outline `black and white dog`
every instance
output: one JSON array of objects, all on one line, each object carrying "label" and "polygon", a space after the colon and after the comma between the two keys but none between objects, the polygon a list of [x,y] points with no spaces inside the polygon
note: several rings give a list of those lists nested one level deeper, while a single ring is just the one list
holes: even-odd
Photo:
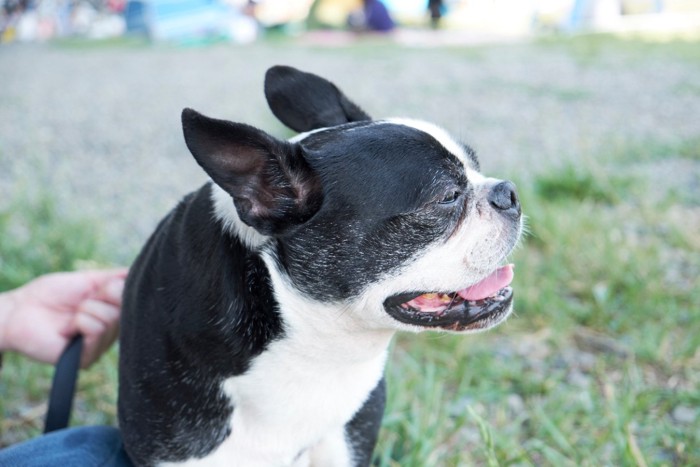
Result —
[{"label": "black and white dog", "polygon": [[187,146],[213,181],[185,198],[161,223],[130,270],[124,300],[120,363],[119,419],[127,451],[136,465],[307,466],[367,466],[370,462],[384,407],[383,370],[390,341],[395,331],[443,330],[465,332],[488,329],[505,320],[512,308],[512,266],[503,264],[521,234],[521,210],[513,183],[483,176],[473,151],[430,123],[403,119],[373,120],[326,79],[280,65],[266,72],[265,93],[272,111],[283,123],[302,134],[286,142],[248,125],[212,119],[186,108],[181,115]]}]

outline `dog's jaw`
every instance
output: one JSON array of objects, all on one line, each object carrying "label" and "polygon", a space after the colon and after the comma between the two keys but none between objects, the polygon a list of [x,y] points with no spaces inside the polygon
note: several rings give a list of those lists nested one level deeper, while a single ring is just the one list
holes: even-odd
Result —
[{"label": "dog's jaw", "polygon": [[224,229],[239,238],[243,244],[252,250],[258,250],[268,241],[269,237],[261,234],[255,229],[242,222],[239,216],[230,194],[214,183],[211,183],[211,195],[214,213],[215,218],[221,223]]}]

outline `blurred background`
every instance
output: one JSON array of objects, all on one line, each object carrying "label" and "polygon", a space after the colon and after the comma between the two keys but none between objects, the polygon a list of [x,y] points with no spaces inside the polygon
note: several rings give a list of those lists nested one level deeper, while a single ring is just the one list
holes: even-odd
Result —
[{"label": "blurred background", "polygon": [[202,41],[228,41],[238,43],[250,43],[273,31],[295,36],[317,29],[349,29],[355,31],[389,32],[394,30],[407,41],[423,41],[407,33],[406,28],[425,27],[427,22],[433,29],[442,28],[450,30],[449,41],[506,39],[521,38],[535,33],[558,31],[603,31],[621,33],[635,32],[696,35],[700,24],[700,0],[377,0],[3,0],[3,10],[0,16],[0,37],[3,42],[33,42],[69,37],[100,39],[140,35],[156,41],[197,42]]},{"label": "blurred background", "polygon": [[[436,122],[476,149],[485,174],[516,181],[531,231],[511,257],[516,266],[514,317],[494,331],[473,336],[400,335],[393,345],[388,369],[389,401],[374,464],[383,466],[568,465],[700,466],[700,108],[700,0],[535,0],[387,1],[41,0],[0,0],[0,291],[16,287],[42,272],[130,264],[157,223],[180,198],[207,180],[183,144],[179,118],[182,108],[191,107],[210,116],[253,124],[279,137],[293,136],[269,112],[261,89],[266,68],[285,63],[331,79],[373,117],[407,116]],[[7,354],[0,378],[0,447],[34,436],[41,430],[52,368]],[[81,376],[72,424],[116,424],[116,348]]]}]

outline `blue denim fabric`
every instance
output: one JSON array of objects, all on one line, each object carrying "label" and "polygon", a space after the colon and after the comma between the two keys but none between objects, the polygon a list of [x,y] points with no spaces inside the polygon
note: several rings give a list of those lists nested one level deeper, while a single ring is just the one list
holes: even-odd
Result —
[{"label": "blue denim fabric", "polygon": [[133,467],[123,447],[120,434],[116,428],[104,426],[70,428],[56,431],[10,447],[0,450],[0,467],[48,467],[52,466],[67,467]]}]

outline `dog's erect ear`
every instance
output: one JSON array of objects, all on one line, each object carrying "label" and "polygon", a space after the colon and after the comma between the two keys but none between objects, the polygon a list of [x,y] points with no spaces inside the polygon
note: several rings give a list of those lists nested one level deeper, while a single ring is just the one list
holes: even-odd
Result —
[{"label": "dog's erect ear", "polygon": [[303,151],[299,145],[279,140],[252,126],[209,118],[191,109],[183,109],[182,122],[186,144],[197,161],[215,182],[232,196],[238,213],[241,220],[264,235],[277,235],[292,227],[308,220],[319,209],[322,199],[320,179],[310,167],[303,156]]},{"label": "dog's erect ear", "polygon": [[320,128],[329,127],[355,121],[372,120],[369,116],[358,106],[351,101],[332,83],[316,75],[304,72],[288,66],[274,66],[267,71],[265,81],[265,92],[268,103],[275,116],[283,123],[295,131],[304,132]]}]

